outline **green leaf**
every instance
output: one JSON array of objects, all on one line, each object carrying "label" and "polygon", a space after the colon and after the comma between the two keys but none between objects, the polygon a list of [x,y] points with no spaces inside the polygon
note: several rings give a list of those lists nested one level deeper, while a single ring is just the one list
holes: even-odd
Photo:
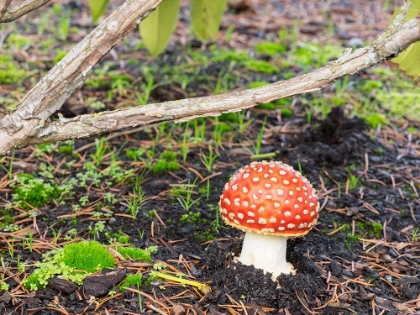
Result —
[{"label": "green leaf", "polygon": [[216,37],[220,26],[224,11],[227,5],[227,0],[191,0],[191,16],[192,26],[196,34],[199,39],[204,41]]},{"label": "green leaf", "polygon": [[163,0],[157,7],[145,20],[140,23],[139,27],[141,36],[145,45],[151,54],[151,55],[155,56],[162,52],[167,45],[176,25],[180,4],[180,0]]},{"label": "green leaf", "polygon": [[108,7],[110,2],[110,0],[89,0],[88,4],[91,11],[92,18],[93,22],[97,22],[103,15]]},{"label": "green leaf", "polygon": [[[410,45],[407,49],[402,52],[396,57],[390,60],[391,62],[397,64],[399,69],[405,73],[410,76],[420,76],[420,42],[418,42]],[[405,21],[407,21],[416,17],[417,17],[420,11],[420,0],[411,0],[412,4],[409,9]],[[392,24],[396,15],[400,12],[400,8],[397,8],[394,13],[391,22]]]}]

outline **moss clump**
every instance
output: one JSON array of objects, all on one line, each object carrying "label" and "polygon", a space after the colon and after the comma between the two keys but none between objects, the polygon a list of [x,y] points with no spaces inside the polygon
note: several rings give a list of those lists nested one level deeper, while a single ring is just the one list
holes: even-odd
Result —
[{"label": "moss clump", "polygon": [[162,173],[170,171],[175,171],[179,169],[179,166],[177,161],[176,160],[176,153],[172,151],[167,150],[167,151],[162,152],[158,161],[153,165],[152,169],[153,173]]},{"label": "moss clump", "polygon": [[10,57],[4,55],[0,55],[0,84],[17,84],[21,82],[27,75],[25,71],[18,68],[18,67],[13,61]]},{"label": "moss clump", "polygon": [[111,268],[111,269],[115,267],[115,262],[113,257],[111,253],[107,251],[105,247],[99,243],[95,241],[81,241],[83,242],[69,244],[64,247],[64,253],[62,261],[67,265],[78,270],[82,270],[88,273],[93,273],[99,270],[107,268]]},{"label": "moss clump", "polygon": [[268,42],[261,42],[256,45],[256,51],[257,55],[266,54],[270,56],[273,56],[277,54],[281,55],[282,54],[287,50],[287,46],[278,43]]},{"label": "moss clump", "polygon": [[125,292],[128,287],[134,286],[138,288],[141,286],[142,282],[142,274],[135,274],[137,275],[131,274],[133,275],[128,275],[124,282],[118,287],[121,292]]},{"label": "moss clump", "polygon": [[252,71],[268,74],[275,74],[279,72],[279,69],[275,66],[264,60],[249,60],[249,61],[245,63],[246,68]]},{"label": "moss clump", "polygon": [[141,261],[152,261],[151,257],[151,253],[156,251],[156,247],[151,247],[145,250],[140,248],[128,247],[117,247],[116,249],[124,258],[129,259],[133,259]]},{"label": "moss clump", "polygon": [[[35,264],[36,268],[32,274],[21,283],[28,289],[32,291],[44,288],[48,283],[48,279],[56,276],[76,283],[80,285],[83,284],[83,279],[87,276],[93,273],[106,268],[114,269],[115,262],[112,254],[107,251],[106,247],[95,241],[84,241],[77,243],[67,244],[62,248],[57,250],[53,250],[43,255],[43,261]],[[151,253],[157,250],[157,247],[150,247],[146,250],[128,247],[118,247],[117,250],[125,257],[145,261],[151,261]],[[139,283],[131,279],[128,285]]]}]

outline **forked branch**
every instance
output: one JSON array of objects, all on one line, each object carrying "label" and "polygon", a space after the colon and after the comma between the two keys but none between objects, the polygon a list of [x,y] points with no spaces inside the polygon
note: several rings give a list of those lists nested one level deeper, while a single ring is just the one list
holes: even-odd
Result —
[{"label": "forked branch", "polygon": [[[134,0],[128,0],[120,12],[112,15],[121,18],[109,20],[97,29],[86,39],[80,43],[35,87],[29,92],[16,111],[8,115],[0,121],[0,140],[0,156],[7,154],[11,150],[31,144],[94,136],[137,126],[167,121],[185,121],[198,117],[219,115],[225,112],[237,111],[277,99],[318,90],[332,83],[339,78],[359,72],[396,55],[413,43],[420,40],[420,16],[402,24],[403,19],[397,19],[390,28],[371,45],[353,52],[349,51],[337,60],[329,63],[324,67],[307,74],[259,88],[250,90],[200,98],[194,98],[136,107],[91,115],[83,115],[70,119],[62,118],[58,121],[51,122],[47,119],[60,107],[77,86],[82,83],[88,70],[108,51],[114,42],[106,42],[116,38],[115,32],[108,33],[107,30],[118,28],[127,19],[127,10]],[[146,11],[138,12],[139,17],[144,17]],[[402,14],[407,11],[408,6],[402,6]],[[134,26],[130,25],[120,29],[128,30]],[[160,0],[145,2],[157,4]],[[90,42],[89,50],[85,41]],[[145,4],[140,10],[145,10]],[[103,38],[109,34],[110,38]]]},{"label": "forked branch", "polygon": [[[37,9],[42,6],[51,1],[52,0],[27,0],[21,4],[13,7],[6,11],[4,15],[2,15],[0,10],[0,23],[5,23],[14,21],[20,17],[28,13]],[[8,1],[10,5],[11,0],[6,0],[6,4]]]},{"label": "forked branch", "polygon": [[0,3],[0,21],[2,21],[2,19],[8,8],[12,0],[4,0],[4,1]]}]

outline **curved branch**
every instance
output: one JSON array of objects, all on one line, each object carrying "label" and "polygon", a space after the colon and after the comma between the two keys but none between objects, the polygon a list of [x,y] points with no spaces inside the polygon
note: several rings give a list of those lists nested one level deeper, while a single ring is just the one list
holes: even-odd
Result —
[{"label": "curved branch", "polygon": [[0,3],[0,24],[1,22],[3,17],[12,0],[4,0],[4,2]]},{"label": "curved branch", "polygon": [[254,89],[220,95],[180,100],[142,106],[90,115],[84,115],[69,119],[61,118],[59,121],[48,123],[29,139],[28,143],[32,144],[46,142],[52,142],[77,138],[94,136],[137,126],[151,124],[166,121],[185,121],[198,117],[219,115],[225,112],[237,111],[277,99],[318,90],[332,83],[339,78],[356,73],[394,56],[416,41],[420,41],[420,18],[416,18],[402,25],[399,31],[386,37],[381,37],[370,46],[365,47],[344,55],[337,60],[329,63],[324,67],[308,74]]},{"label": "curved branch", "polygon": [[169,102],[91,115],[85,115],[70,119],[61,119],[57,122],[47,122],[50,116],[58,110],[69,96],[84,80],[88,71],[124,36],[152,11],[163,0],[128,0],[106,19],[49,72],[36,86],[30,90],[16,110],[0,120],[0,157],[15,149],[29,145],[28,144],[93,136],[136,126],[174,120],[183,121],[200,116],[218,115],[224,112],[236,111],[276,99],[321,89],[343,76],[350,75],[396,55],[413,43],[420,40],[420,18],[401,24],[410,4],[409,0],[403,7],[400,14],[386,32],[371,45],[353,52],[349,51],[337,60],[314,72],[285,81],[281,81],[261,88],[235,93]]},{"label": "curved branch", "polygon": [[[4,23],[11,22],[28,13],[37,9],[42,6],[51,1],[52,0],[27,0],[21,4],[10,9],[2,16],[0,14],[0,23]],[[7,1],[11,2],[11,0],[6,0],[7,3]]]},{"label": "curved branch", "polygon": [[25,146],[28,142],[44,125],[45,120],[58,110],[75,89],[83,83],[89,70],[122,38],[130,31],[143,19],[148,16],[162,0],[127,0],[86,37],[71,50],[58,64],[51,69],[45,77],[27,93],[15,111],[5,116],[0,122],[0,156],[15,148]]}]

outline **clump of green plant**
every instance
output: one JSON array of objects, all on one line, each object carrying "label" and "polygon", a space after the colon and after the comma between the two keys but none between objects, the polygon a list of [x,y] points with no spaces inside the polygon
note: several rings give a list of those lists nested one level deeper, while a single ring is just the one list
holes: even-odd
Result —
[{"label": "clump of green plant", "polygon": [[377,125],[386,125],[388,121],[387,120],[385,116],[379,113],[373,113],[362,118],[369,124],[371,128],[375,129],[379,126]]},{"label": "clump of green plant", "polygon": [[116,265],[113,257],[111,253],[107,251],[105,247],[98,242],[94,241],[82,241],[82,242],[67,244],[69,245],[64,246],[64,254],[62,260],[65,264],[74,268],[78,270],[82,270],[88,273],[92,273],[102,269],[108,268],[112,268]]},{"label": "clump of green plant", "polygon": [[95,241],[81,241],[83,242],[67,244],[63,248],[51,251],[43,255],[43,261],[35,264],[37,268],[29,277],[24,280],[23,285],[30,290],[37,290],[45,287],[48,283],[48,279],[56,276],[76,283],[80,285],[83,283],[83,279],[90,274],[105,268],[114,268],[115,262],[112,254],[108,252],[104,246]]},{"label": "clump of green plant", "polygon": [[11,204],[5,204],[7,205],[3,208],[5,209],[0,209],[0,228],[11,225],[12,224],[16,221],[15,220],[13,216],[13,212],[12,209]]},{"label": "clump of green plant", "polygon": [[268,62],[264,60],[250,60],[245,63],[245,67],[250,70],[253,71],[268,74],[274,74],[279,72],[279,69],[275,66]]},{"label": "clump of green plant", "polygon": [[0,54],[0,84],[17,84],[21,82],[26,76],[27,78],[27,73],[23,70],[18,67],[11,58],[5,55]]},{"label": "clump of green plant", "polygon": [[153,173],[162,173],[170,171],[175,171],[179,169],[179,166],[177,161],[176,160],[176,153],[168,150],[163,152],[160,156],[158,161],[152,166],[152,169]]},{"label": "clump of green plant", "polygon": [[142,274],[131,274],[130,276],[129,274],[122,284],[121,283],[118,287],[121,292],[125,292],[127,288],[134,286],[138,288],[140,288],[140,287],[142,283]]},{"label": "clump of green plant", "polygon": [[157,251],[157,247],[156,246],[152,246],[146,249],[137,248],[133,247],[123,247],[119,246],[115,248],[124,258],[129,259],[133,259],[135,260],[148,262],[152,261],[151,256],[152,253]]},{"label": "clump of green plant", "polygon": [[372,232],[375,237],[379,239],[380,238],[383,231],[383,224],[382,226],[381,222],[373,222],[372,225]]},{"label": "clump of green plant", "polygon": [[258,43],[255,47],[257,55],[266,54],[270,56],[273,56],[277,54],[282,54],[287,50],[287,46],[278,43],[268,42],[260,42],[262,43]]},{"label": "clump of green plant", "polygon": [[37,208],[42,206],[53,199],[59,198],[64,189],[60,188],[54,180],[50,180],[50,182],[46,182],[43,178],[36,178],[32,175],[28,174],[19,174],[17,182],[11,184],[10,186],[14,188],[14,192],[12,196],[14,200],[15,204],[26,209],[30,208],[28,204],[32,206]]}]

